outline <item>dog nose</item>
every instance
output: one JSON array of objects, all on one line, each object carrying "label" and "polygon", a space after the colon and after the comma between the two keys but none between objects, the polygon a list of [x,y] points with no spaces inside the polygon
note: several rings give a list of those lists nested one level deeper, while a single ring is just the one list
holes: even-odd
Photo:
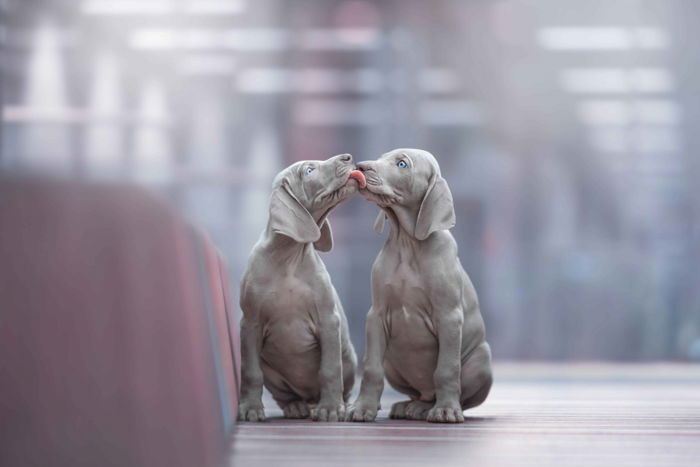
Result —
[{"label": "dog nose", "polygon": [[344,154],[336,156],[336,159],[344,163],[352,163],[353,158],[352,155],[345,153],[347,154]]},{"label": "dog nose", "polygon": [[373,170],[372,163],[371,161],[365,161],[361,162],[358,162],[356,166],[359,171],[363,172]]}]

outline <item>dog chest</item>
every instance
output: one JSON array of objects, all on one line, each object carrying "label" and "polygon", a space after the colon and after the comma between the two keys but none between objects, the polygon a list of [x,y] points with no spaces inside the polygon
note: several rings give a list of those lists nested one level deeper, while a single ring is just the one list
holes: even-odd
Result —
[{"label": "dog chest", "polygon": [[266,352],[272,354],[302,354],[318,348],[317,338],[318,324],[317,320],[318,292],[309,284],[293,276],[288,276],[269,284],[264,293],[261,310],[264,329]]},{"label": "dog chest", "polygon": [[247,294],[263,320],[276,320],[282,317],[310,318],[315,322],[320,314],[333,311],[334,303],[332,286],[319,275],[304,275],[290,270],[290,272],[273,276],[258,282],[258,285]]},{"label": "dog chest", "polygon": [[423,280],[418,262],[412,258],[403,258],[397,254],[388,254],[383,256],[381,265],[372,272],[374,280],[380,300],[387,304],[400,305],[404,304],[421,309],[430,307],[427,290],[427,282]]}]

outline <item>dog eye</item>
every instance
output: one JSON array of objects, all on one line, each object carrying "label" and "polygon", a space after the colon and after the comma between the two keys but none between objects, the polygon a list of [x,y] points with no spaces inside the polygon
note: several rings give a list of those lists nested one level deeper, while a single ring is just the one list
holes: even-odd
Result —
[{"label": "dog eye", "polygon": [[312,167],[307,167],[305,170],[305,174],[308,175],[310,175],[314,170],[314,168]]},{"label": "dog eye", "polygon": [[405,160],[401,160],[397,163],[397,167],[402,168],[407,168],[408,166],[407,162]]}]

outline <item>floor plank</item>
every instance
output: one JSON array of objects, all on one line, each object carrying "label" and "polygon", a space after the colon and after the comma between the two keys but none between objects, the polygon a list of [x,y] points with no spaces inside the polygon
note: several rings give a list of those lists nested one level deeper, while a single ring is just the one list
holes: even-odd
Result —
[{"label": "floor plank", "polygon": [[400,394],[387,389],[382,400],[383,409],[376,423],[316,423],[306,420],[285,420],[273,402],[267,398],[265,404],[269,420],[263,423],[240,423],[232,441],[231,464],[239,467],[276,465],[295,466],[458,466],[473,465],[496,466],[532,465],[700,466],[700,366],[679,364],[632,365],[592,364],[563,365],[502,363],[496,366],[496,383],[486,403],[465,413],[466,423],[458,425],[438,425],[421,422],[388,420],[387,415],[390,404],[403,398]]}]

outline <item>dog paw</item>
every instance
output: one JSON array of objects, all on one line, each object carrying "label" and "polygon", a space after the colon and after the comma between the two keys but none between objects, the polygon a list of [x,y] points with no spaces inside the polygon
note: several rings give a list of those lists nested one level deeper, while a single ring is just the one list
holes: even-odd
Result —
[{"label": "dog paw", "polygon": [[302,401],[294,401],[289,403],[285,406],[283,408],[284,417],[291,419],[304,419],[309,417],[310,413],[309,407],[306,402]]},{"label": "dog paw", "polygon": [[411,401],[409,400],[407,401],[403,401],[395,403],[391,406],[389,417],[391,419],[406,419],[406,408]]},{"label": "dog paw", "polygon": [[431,402],[427,402],[418,400],[414,400],[409,403],[406,407],[405,418],[409,420],[425,420],[428,413],[434,404]]},{"label": "dog paw", "polygon": [[360,402],[356,402],[355,404],[348,406],[346,413],[345,420],[355,422],[370,422],[375,420],[377,414],[378,408],[376,404],[365,404]]},{"label": "dog paw", "polygon": [[320,403],[310,410],[312,420],[326,422],[336,422],[345,420],[345,405],[342,403]]},{"label": "dog paw", "polygon": [[264,408],[261,402],[250,402],[240,401],[238,409],[238,420],[243,421],[260,422],[265,420]]},{"label": "dog paw", "polygon": [[464,417],[461,408],[448,407],[435,405],[436,406],[429,410],[426,418],[428,422],[439,423],[464,423]]}]

